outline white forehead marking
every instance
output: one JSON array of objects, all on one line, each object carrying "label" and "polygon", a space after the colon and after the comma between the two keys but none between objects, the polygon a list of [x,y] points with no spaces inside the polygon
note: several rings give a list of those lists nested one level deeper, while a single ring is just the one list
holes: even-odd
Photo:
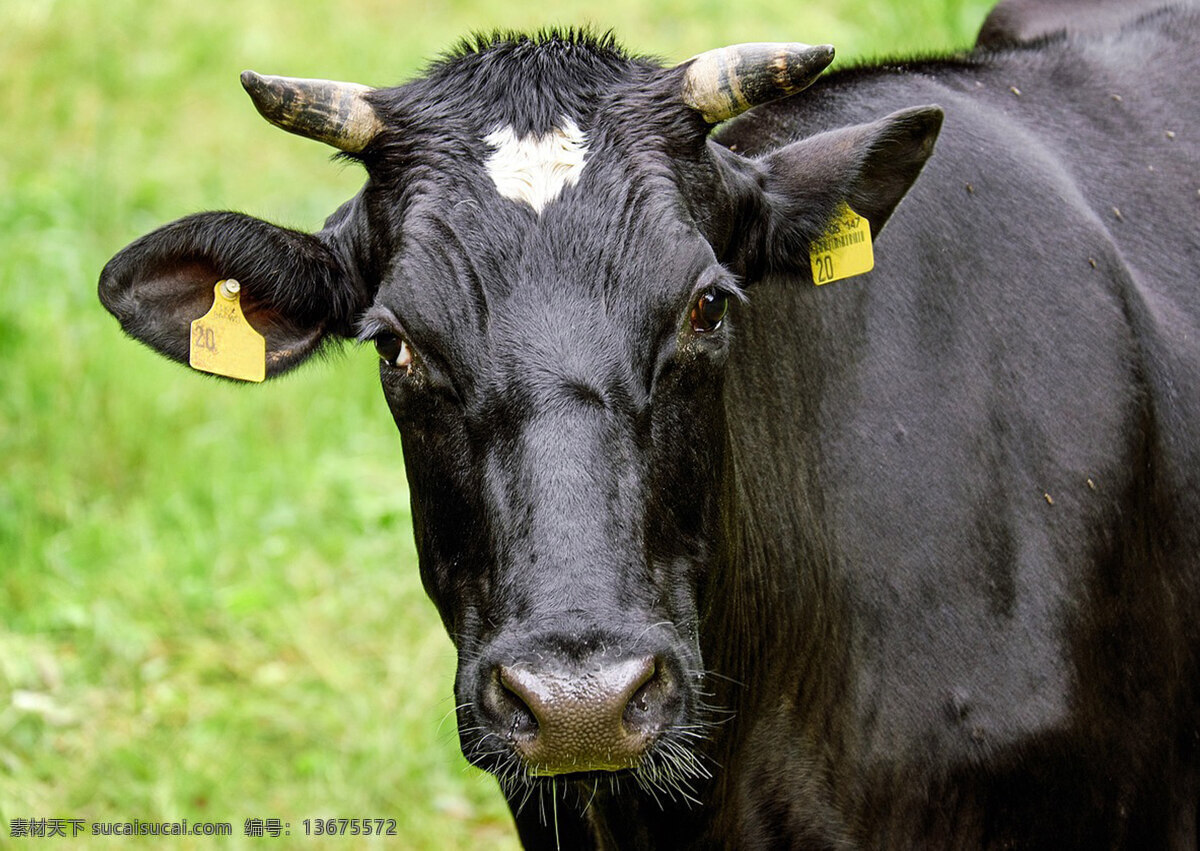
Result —
[{"label": "white forehead marking", "polygon": [[526,203],[538,212],[559,196],[565,186],[576,184],[586,164],[587,147],[585,135],[572,120],[564,117],[561,126],[542,136],[517,137],[511,126],[506,126],[489,134],[484,140],[496,151],[486,160],[486,167],[499,193],[506,198]]}]

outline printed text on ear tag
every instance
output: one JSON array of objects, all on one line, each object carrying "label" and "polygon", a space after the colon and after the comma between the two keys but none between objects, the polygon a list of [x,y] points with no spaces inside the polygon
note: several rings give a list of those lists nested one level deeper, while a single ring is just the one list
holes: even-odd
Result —
[{"label": "printed text on ear tag", "polygon": [[218,281],[214,289],[214,304],[204,316],[191,322],[189,363],[194,369],[246,381],[261,382],[265,379],[265,338],[249,325],[240,306],[240,285],[235,279]]},{"label": "printed text on ear tag", "polygon": [[819,285],[862,274],[871,270],[874,264],[873,250],[869,222],[855,212],[843,201],[825,233],[811,244],[810,258],[814,283]]}]

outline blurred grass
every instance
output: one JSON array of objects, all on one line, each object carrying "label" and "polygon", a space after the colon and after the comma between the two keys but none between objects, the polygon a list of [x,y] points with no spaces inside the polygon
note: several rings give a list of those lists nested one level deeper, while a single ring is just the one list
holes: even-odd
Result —
[{"label": "blurred grass", "polygon": [[378,389],[373,351],[355,350],[263,387],[234,387],[191,373],[126,340],[95,299],[95,280],[104,261],[129,240],[196,209],[239,209],[286,225],[313,228],[361,183],[354,168],[329,164],[327,148],[277,131],[258,118],[236,81],[241,70],[348,79],[378,85],[400,82],[470,30],[587,22],[616,32],[630,48],[676,61],[718,44],[757,40],[832,41],[843,60],[884,53],[957,49],[969,44],[989,4],[975,0],[838,0],[802,5],[775,0],[563,2],[548,10],[534,3],[247,0],[77,0],[6,0],[0,7],[0,108],[6,131],[0,170],[0,841],[13,818],[231,821],[235,838],[180,840],[175,847],[248,847],[241,830],[245,818],[280,818],[292,824],[292,840],[264,840],[280,848],[334,840],[296,838],[304,817],[397,818],[400,836],[371,848],[513,848],[509,818],[491,780],[466,767],[458,752],[451,696],[454,654],[417,577],[399,443]]}]

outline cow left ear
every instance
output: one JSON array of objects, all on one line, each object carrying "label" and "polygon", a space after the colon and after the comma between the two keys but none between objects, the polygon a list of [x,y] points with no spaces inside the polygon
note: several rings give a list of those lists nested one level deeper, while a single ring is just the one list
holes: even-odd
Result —
[{"label": "cow left ear", "polygon": [[747,271],[791,271],[809,267],[808,249],[812,242],[824,234],[843,202],[870,223],[872,237],[877,236],[930,157],[943,120],[943,111],[935,105],[899,111],[877,121],[822,133],[787,145],[761,159],[762,219],[765,226],[750,237],[753,244],[744,246]]}]

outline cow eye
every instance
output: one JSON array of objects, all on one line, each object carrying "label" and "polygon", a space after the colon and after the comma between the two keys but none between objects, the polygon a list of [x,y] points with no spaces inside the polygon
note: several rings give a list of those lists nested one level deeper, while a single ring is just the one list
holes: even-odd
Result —
[{"label": "cow eye", "polygon": [[405,339],[391,332],[383,332],[373,338],[376,349],[381,359],[390,366],[402,369],[411,369],[413,362],[412,350]]},{"label": "cow eye", "polygon": [[720,326],[726,314],[728,305],[728,295],[719,291],[708,291],[698,297],[691,310],[689,319],[692,330],[697,333],[707,333],[717,330]]}]

